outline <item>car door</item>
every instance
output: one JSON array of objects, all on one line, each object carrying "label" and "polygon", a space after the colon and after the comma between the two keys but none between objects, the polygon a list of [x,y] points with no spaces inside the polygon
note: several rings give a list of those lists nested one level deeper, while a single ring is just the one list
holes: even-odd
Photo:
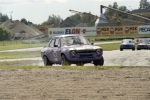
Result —
[{"label": "car door", "polygon": [[53,62],[58,63],[56,64],[60,64],[61,60],[61,52],[60,43],[60,39],[58,38],[56,38],[54,43],[54,47],[52,52],[53,54]]},{"label": "car door", "polygon": [[56,39],[51,39],[47,47],[46,54],[46,55],[48,58],[50,62],[54,63],[53,60],[53,51],[55,40]]}]

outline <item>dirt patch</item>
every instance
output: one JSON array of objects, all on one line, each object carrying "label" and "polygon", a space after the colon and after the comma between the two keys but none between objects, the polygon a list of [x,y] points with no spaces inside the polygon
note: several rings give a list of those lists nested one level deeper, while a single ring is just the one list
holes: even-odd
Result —
[{"label": "dirt patch", "polygon": [[43,68],[39,69],[0,69],[0,100],[150,100],[150,68],[125,68],[119,69],[95,70],[86,71],[80,70],[72,70],[56,68]]}]

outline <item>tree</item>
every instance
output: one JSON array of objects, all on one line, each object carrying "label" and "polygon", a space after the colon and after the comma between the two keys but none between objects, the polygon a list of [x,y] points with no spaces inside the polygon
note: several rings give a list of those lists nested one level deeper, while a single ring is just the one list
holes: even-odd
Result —
[{"label": "tree", "polygon": [[[127,12],[128,10],[126,6],[120,6],[118,9],[122,11]],[[122,13],[118,13],[119,16],[123,18],[127,18],[129,16],[126,14]]]},{"label": "tree", "polygon": [[75,15],[71,15],[70,18],[75,22],[78,24],[81,23],[82,16],[78,14],[73,14]]},{"label": "tree", "polygon": [[43,22],[42,25],[54,25],[54,27],[58,27],[59,25],[63,20],[60,16],[57,16],[52,14],[52,15],[49,16],[47,20],[48,21]]},{"label": "tree", "polygon": [[0,25],[0,41],[9,40],[11,39],[11,34],[10,30],[2,25]]},{"label": "tree", "polygon": [[1,12],[0,15],[0,22],[2,23],[8,20],[9,19],[7,15],[4,14],[4,16]]},{"label": "tree", "polygon": [[[115,19],[119,17],[120,18],[127,18],[128,16],[129,15],[119,12],[118,12],[114,10],[108,9],[108,7],[105,11],[104,16],[105,14],[106,19],[111,20],[111,19]],[[126,6],[118,6],[117,2],[114,2],[113,5],[111,5],[107,6],[121,11],[127,12],[128,10]]]},{"label": "tree", "polygon": [[146,0],[141,0],[140,3],[140,9],[146,9],[150,7],[150,3]]},{"label": "tree", "polygon": [[[113,14],[114,16],[114,11],[109,9],[106,9],[105,14],[104,12],[105,17],[109,20],[112,19]],[[112,7],[114,6],[110,5],[107,7],[114,8]]]},{"label": "tree", "polygon": [[27,25],[28,25],[28,23],[26,19],[24,18],[22,18],[21,21],[23,23]]},{"label": "tree", "polygon": [[80,14],[75,14],[69,17],[72,19],[72,20],[78,24],[81,23],[87,23],[91,25],[91,26],[95,25],[96,18],[93,16],[92,17],[90,11],[89,14],[84,15],[86,14],[78,15]]},{"label": "tree", "polygon": [[113,8],[118,9],[118,5],[117,2],[114,2],[113,4]]}]

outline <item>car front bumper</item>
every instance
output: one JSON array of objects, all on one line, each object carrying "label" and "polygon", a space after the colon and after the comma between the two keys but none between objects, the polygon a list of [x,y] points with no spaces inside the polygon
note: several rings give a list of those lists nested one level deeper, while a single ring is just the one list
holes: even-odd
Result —
[{"label": "car front bumper", "polygon": [[135,49],[135,46],[133,45],[122,45],[121,44],[120,49]]},{"label": "car front bumper", "polygon": [[146,45],[141,45],[136,47],[138,48],[136,49],[148,49],[148,46]]},{"label": "car front bumper", "polygon": [[82,53],[84,54],[77,54],[77,55],[73,57],[74,56],[70,56],[68,60],[72,62],[88,62],[92,61],[99,60],[102,58],[102,55],[90,54],[86,54]]}]

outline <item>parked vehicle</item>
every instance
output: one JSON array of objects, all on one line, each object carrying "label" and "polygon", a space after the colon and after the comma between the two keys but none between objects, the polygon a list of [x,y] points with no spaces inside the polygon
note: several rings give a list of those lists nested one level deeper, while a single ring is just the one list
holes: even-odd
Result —
[{"label": "parked vehicle", "polygon": [[137,46],[137,50],[145,49],[150,50],[150,43],[149,43],[145,41],[141,41],[143,42],[139,42]]},{"label": "parked vehicle", "polygon": [[135,44],[133,40],[131,39],[123,39],[120,45],[120,51],[123,51],[123,49],[130,49],[135,50]]},{"label": "parked vehicle", "polygon": [[92,45],[84,35],[76,34],[73,34],[69,35],[62,35],[53,37],[49,42],[48,45],[41,50],[41,56],[44,62],[44,64],[45,66],[55,64],[68,65],[75,64],[79,66],[83,66],[86,63],[92,63],[92,61],[95,66],[101,65],[99,66],[103,66],[104,62],[103,53],[103,49],[101,47]]}]

